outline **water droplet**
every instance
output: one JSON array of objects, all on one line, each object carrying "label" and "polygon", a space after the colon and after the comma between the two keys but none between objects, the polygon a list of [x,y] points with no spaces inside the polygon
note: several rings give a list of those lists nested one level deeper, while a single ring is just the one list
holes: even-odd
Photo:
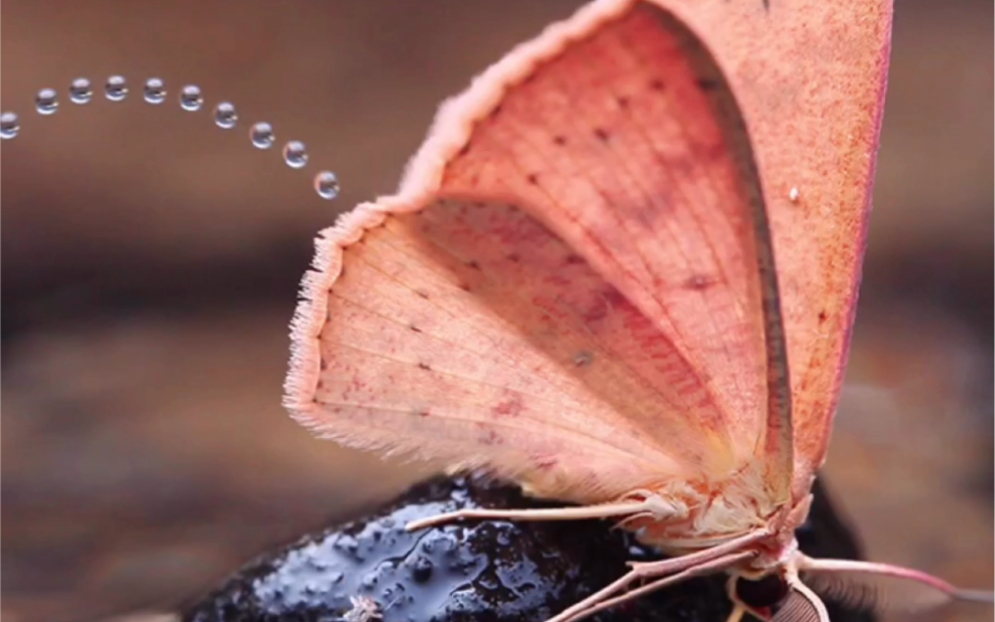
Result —
[{"label": "water droplet", "polygon": [[83,77],[74,79],[71,83],[69,90],[69,97],[71,102],[82,105],[90,102],[92,98],[93,94],[92,86],[89,80]]},{"label": "water droplet", "polygon": [[258,122],[251,127],[250,134],[250,138],[253,145],[260,149],[268,149],[274,144],[275,138],[272,126],[264,122]]},{"label": "water droplet", "polygon": [[128,91],[127,83],[124,77],[119,75],[111,75],[108,79],[105,85],[105,93],[106,97],[109,101],[118,102],[122,101],[126,98]]},{"label": "water droplet", "polygon": [[57,93],[54,89],[48,88],[39,90],[36,96],[36,109],[39,114],[44,115],[50,115],[55,113],[58,107]]},{"label": "water droplet", "polygon": [[284,145],[283,154],[284,159],[288,166],[295,169],[303,168],[308,163],[308,156],[305,145],[300,141],[290,141]]},{"label": "water droplet", "polygon": [[195,85],[187,85],[182,88],[180,95],[180,104],[181,108],[187,111],[197,111],[202,107],[204,100],[199,87]]},{"label": "water droplet", "polygon": [[7,140],[16,137],[20,128],[18,114],[11,112],[5,112],[0,115],[0,139]]},{"label": "water droplet", "polygon": [[419,555],[415,560],[411,570],[413,580],[418,583],[425,583],[430,579],[434,569],[433,563],[427,558]]},{"label": "water droplet", "polygon": [[223,129],[231,129],[235,127],[238,118],[237,113],[233,104],[229,102],[222,102],[217,105],[215,109],[214,116],[215,122],[217,126]]},{"label": "water droplet", "polygon": [[144,88],[144,98],[147,103],[155,105],[161,104],[165,101],[166,95],[166,90],[163,81],[158,78],[149,78],[146,82]]},{"label": "water droplet", "polygon": [[792,203],[796,203],[800,197],[800,190],[796,187],[792,187],[789,192],[789,199]]},{"label": "water droplet", "polygon": [[315,176],[314,185],[315,189],[320,197],[324,199],[329,200],[336,198],[340,191],[340,187],[336,174],[330,171],[324,171],[319,173]]}]

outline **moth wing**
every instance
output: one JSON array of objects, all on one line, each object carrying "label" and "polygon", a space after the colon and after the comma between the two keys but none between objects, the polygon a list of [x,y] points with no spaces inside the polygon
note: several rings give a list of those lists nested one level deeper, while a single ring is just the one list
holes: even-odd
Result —
[{"label": "moth wing", "polygon": [[849,0],[827,3],[816,0],[792,2],[701,2],[697,0],[674,0],[674,11],[696,31],[709,33],[708,43],[724,70],[743,109],[760,169],[771,222],[787,341],[793,403],[794,451],[794,498],[802,498],[808,491],[816,471],[824,462],[845,369],[864,254],[877,145],[882,115],[890,49],[892,0]]},{"label": "moth wing", "polygon": [[783,336],[766,214],[743,120],[716,63],[698,40],[671,14],[647,4],[601,1],[517,49],[444,107],[427,141],[410,165],[398,195],[360,207],[325,233],[296,318],[287,404],[299,420],[349,445],[407,452],[460,465],[479,465],[524,481],[541,495],[594,503],[645,486],[691,480],[717,482],[757,466],[755,498],[783,502],[791,476],[791,423]]}]

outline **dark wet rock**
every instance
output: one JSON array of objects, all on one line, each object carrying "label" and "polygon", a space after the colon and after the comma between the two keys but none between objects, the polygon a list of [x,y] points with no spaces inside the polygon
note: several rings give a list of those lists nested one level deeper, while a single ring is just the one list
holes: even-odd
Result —
[{"label": "dark wet rock", "polygon": [[[525,498],[515,487],[475,480],[438,478],[413,487],[401,497],[365,517],[306,536],[291,545],[250,562],[209,595],[185,610],[183,622],[323,622],[363,620],[359,612],[365,606],[380,613],[384,622],[542,621],[623,574],[626,560],[658,558],[654,552],[638,544],[625,532],[610,529],[610,523],[599,521],[532,523],[484,522],[460,523],[409,534],[402,529],[408,521],[463,507],[535,507],[544,505]],[[730,610],[723,575],[683,583],[600,615],[600,622],[724,621]],[[859,552],[851,535],[835,516],[827,499],[818,489],[811,519],[799,532],[802,549],[812,554],[839,557],[857,557]],[[868,622],[871,616],[835,611],[833,622]]]}]

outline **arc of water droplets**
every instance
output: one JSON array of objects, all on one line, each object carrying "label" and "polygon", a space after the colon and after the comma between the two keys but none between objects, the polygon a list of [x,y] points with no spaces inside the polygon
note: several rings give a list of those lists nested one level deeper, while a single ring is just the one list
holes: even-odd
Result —
[{"label": "arc of water droplets", "polygon": [[[313,183],[315,190],[320,197],[327,200],[336,198],[340,191],[338,179],[334,172],[325,170],[316,174]],[[284,161],[290,168],[301,169],[308,164],[309,158],[306,147],[302,141],[292,140],[285,144],[282,151]],[[259,149],[269,149],[275,142],[275,134],[271,124],[259,121],[251,126],[249,134],[251,143]],[[89,79],[80,76],[71,82],[68,91],[70,102],[79,105],[87,104],[93,99],[94,91]],[[50,88],[43,88],[36,93],[35,108],[37,113],[44,116],[52,115],[58,110],[59,100],[57,90]],[[225,101],[216,105],[213,114],[215,124],[222,129],[233,129],[237,126],[238,116],[235,106],[230,102]],[[179,103],[183,110],[194,112],[200,110],[205,103],[200,87],[193,85],[186,85],[180,90]],[[119,75],[111,75],[104,84],[104,96],[110,102],[120,102],[126,99],[129,91],[126,79]],[[148,104],[159,105],[166,101],[167,91],[163,80],[154,77],[147,79],[143,87],[143,98]],[[16,138],[20,130],[20,118],[14,111],[0,112],[0,141]]]}]

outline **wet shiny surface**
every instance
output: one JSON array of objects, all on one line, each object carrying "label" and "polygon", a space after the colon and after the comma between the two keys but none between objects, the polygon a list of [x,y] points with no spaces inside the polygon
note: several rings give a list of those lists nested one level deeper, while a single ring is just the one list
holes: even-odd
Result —
[{"label": "wet shiny surface", "polygon": [[[358,597],[374,602],[384,621],[544,620],[622,574],[625,561],[654,559],[659,556],[603,522],[533,523],[484,522],[455,524],[408,534],[402,526],[411,520],[466,507],[533,507],[540,504],[522,497],[513,487],[462,479],[437,479],[414,487],[398,499],[365,517],[309,536],[247,565],[214,592],[185,611],[184,622],[318,621],[343,619]],[[600,621],[699,621],[724,620],[730,608],[724,592],[724,575],[682,584],[601,616]],[[827,501],[820,494],[810,522],[799,533],[804,549],[814,554],[854,557],[858,550],[845,527],[837,519]],[[868,620],[866,616],[837,614],[833,622]]]}]

